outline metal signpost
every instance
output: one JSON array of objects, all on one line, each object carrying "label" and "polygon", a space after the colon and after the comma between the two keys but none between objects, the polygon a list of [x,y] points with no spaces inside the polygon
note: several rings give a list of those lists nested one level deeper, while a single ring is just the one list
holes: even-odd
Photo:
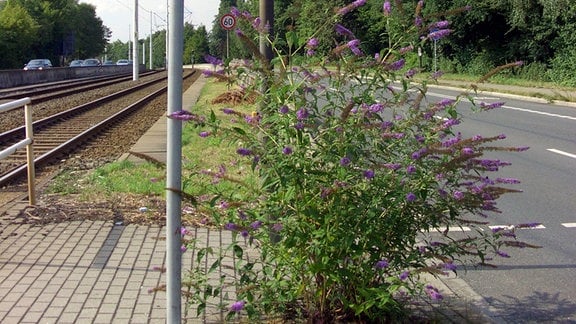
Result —
[{"label": "metal signpost", "polygon": [[231,14],[224,14],[220,19],[220,24],[223,29],[226,30],[226,58],[229,58],[229,31],[231,30],[235,27],[236,23],[236,18]]}]

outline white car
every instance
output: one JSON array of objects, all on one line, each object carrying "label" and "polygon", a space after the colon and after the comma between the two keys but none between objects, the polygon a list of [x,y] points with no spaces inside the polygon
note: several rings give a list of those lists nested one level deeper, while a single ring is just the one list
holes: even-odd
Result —
[{"label": "white car", "polygon": [[121,59],[117,61],[116,64],[117,65],[129,65],[130,61],[126,59]]}]

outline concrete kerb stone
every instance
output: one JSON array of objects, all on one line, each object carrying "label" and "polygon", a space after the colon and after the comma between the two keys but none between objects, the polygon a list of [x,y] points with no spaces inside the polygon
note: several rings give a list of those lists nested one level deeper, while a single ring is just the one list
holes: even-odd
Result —
[{"label": "concrete kerb stone", "polygon": [[[166,163],[166,152],[167,140],[166,136],[167,130],[167,117],[163,116],[154,124],[150,128],[133,146],[130,151],[146,155],[159,161]],[[202,75],[183,93],[182,100],[183,109],[189,110],[198,101],[201,92],[206,82],[206,77]],[[121,161],[127,160],[135,162],[142,162],[142,159],[128,152],[123,154],[118,160]]]}]

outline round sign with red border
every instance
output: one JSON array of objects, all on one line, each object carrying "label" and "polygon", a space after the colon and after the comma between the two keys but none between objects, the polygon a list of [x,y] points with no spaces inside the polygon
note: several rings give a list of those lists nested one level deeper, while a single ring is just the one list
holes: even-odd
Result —
[{"label": "round sign with red border", "polygon": [[236,24],[236,18],[231,14],[224,14],[220,19],[220,24],[222,28],[226,30],[230,30],[234,28]]}]

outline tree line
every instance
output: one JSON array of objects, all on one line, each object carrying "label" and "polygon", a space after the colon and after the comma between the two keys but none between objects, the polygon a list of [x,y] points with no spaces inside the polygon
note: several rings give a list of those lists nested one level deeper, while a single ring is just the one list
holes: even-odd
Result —
[{"label": "tree line", "polygon": [[[273,42],[287,53],[291,50],[286,40],[296,38],[301,44],[312,35],[319,40],[318,54],[327,54],[340,39],[352,36],[361,40],[361,50],[369,56],[389,47],[390,40],[414,26],[414,13],[421,4],[421,33],[426,34],[434,22],[446,20],[453,34],[435,43],[429,42],[419,49],[420,39],[413,39],[414,51],[410,57],[421,62],[423,69],[431,70],[435,68],[448,72],[480,75],[502,64],[523,61],[523,66],[509,72],[515,76],[536,81],[551,81],[564,85],[576,86],[576,2],[571,0],[486,0],[482,1],[456,0],[391,0],[391,14],[408,18],[391,25],[381,16],[383,0],[369,0],[358,10],[346,15],[340,23],[346,26],[351,35],[328,32],[318,33],[319,26],[328,23],[335,9],[352,2],[351,0],[274,0]],[[105,55],[114,60],[128,57],[128,42],[110,42],[111,32],[96,15],[94,6],[73,0],[9,0],[0,3],[0,68],[19,68],[31,58],[48,58],[58,65],[63,65],[73,58],[101,57]],[[231,58],[249,58],[249,52],[234,34],[221,28],[219,18],[233,8],[257,18],[259,10],[259,0],[221,0],[218,14],[213,20],[211,32],[207,33],[206,26],[197,26],[187,23],[184,29],[184,63],[201,63],[205,54],[226,58],[228,52]],[[154,51],[153,66],[160,67],[165,65],[165,29],[139,41],[139,45],[148,48],[152,38]],[[247,35],[257,41],[257,31],[246,21],[237,25]]]},{"label": "tree line", "polygon": [[105,26],[100,18],[96,16],[95,7],[89,4],[81,3],[76,0],[8,0],[0,3],[0,69],[21,68],[32,58],[46,58],[51,60],[54,65],[59,66],[74,58],[84,58],[95,57],[103,52],[111,34],[110,30]]},{"label": "tree line", "polygon": [[[434,22],[447,20],[452,31],[452,35],[437,42],[435,52],[432,41],[421,48],[423,67],[431,71],[435,54],[439,69],[448,72],[480,75],[499,65],[520,61],[525,62],[522,67],[511,71],[515,76],[536,81],[553,81],[559,84],[576,86],[576,0],[486,0],[480,1],[458,0],[429,0],[421,1],[391,0],[391,14],[410,18],[395,25],[388,25],[382,14],[384,0],[367,0],[365,5],[344,17],[342,22],[356,38],[362,40],[361,47],[364,53],[371,55],[389,47],[390,40],[414,25],[414,12],[421,3],[422,34],[427,33]],[[353,2],[348,0],[274,0],[275,18],[273,32],[278,46],[295,32],[300,39],[314,35],[321,45],[315,50],[326,55],[338,38],[348,37],[334,33],[317,34],[318,27],[328,22],[335,9]],[[259,0],[220,0],[219,16],[229,12],[232,7],[248,12],[257,17]],[[210,52],[225,57],[226,32],[220,28],[218,17],[214,20],[210,41]],[[230,52],[232,57],[242,57],[248,54],[237,39],[232,37]],[[251,26],[240,26],[244,32],[256,39],[257,35]],[[415,47],[412,57],[417,60],[419,39],[413,39]],[[284,43],[286,52],[289,46]]]}]

